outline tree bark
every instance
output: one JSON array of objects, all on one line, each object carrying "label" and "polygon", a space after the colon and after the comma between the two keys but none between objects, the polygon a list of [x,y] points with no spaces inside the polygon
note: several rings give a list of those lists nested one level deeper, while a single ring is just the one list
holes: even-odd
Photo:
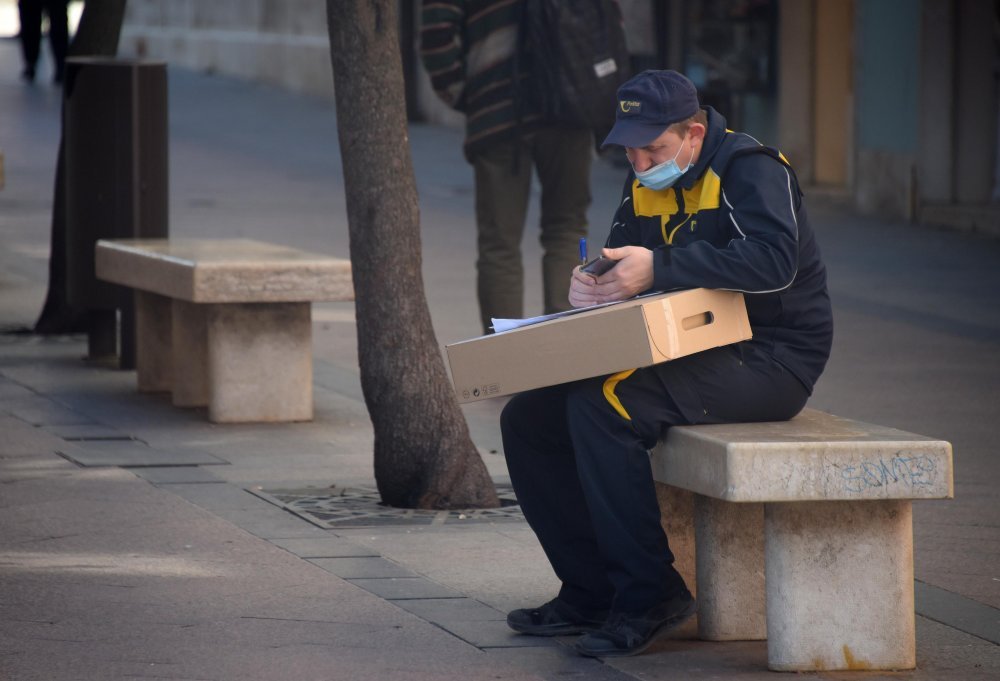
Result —
[{"label": "tree bark", "polygon": [[419,211],[406,125],[404,91],[397,28],[396,0],[326,0],[338,128],[345,182],[362,388],[374,429],[374,466],[377,486],[384,502],[397,507],[442,508],[496,507],[499,500],[455,399],[431,323],[422,280]]},{"label": "tree bark", "polygon": [[[40,334],[55,334],[87,331],[88,319],[87,311],[69,304],[66,293],[66,257],[65,172],[63,154],[63,137],[61,132],[55,180],[51,229],[48,292],[40,315],[33,328],[34,332]],[[125,9],[126,0],[101,0],[85,2],[76,34],[68,49],[68,56],[116,56]]]}]

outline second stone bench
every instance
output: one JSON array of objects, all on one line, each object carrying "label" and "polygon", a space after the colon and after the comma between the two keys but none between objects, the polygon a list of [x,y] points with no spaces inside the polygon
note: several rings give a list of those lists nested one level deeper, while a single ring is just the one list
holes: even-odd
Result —
[{"label": "second stone bench", "polygon": [[173,404],[184,407],[206,406],[212,422],[275,422],[311,420],[313,415],[311,302],[322,301],[349,301],[354,299],[349,260],[314,254],[283,246],[245,239],[151,239],[143,240],[99,240],[96,246],[96,275],[100,279],[136,289],[136,365],[140,392],[171,392]]}]

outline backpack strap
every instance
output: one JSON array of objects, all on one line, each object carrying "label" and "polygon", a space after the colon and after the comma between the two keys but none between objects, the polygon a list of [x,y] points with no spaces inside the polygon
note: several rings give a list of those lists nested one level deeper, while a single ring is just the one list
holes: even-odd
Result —
[{"label": "backpack strap", "polygon": [[753,154],[762,153],[773,158],[783,165],[790,174],[794,182],[796,194],[796,211],[800,209],[803,195],[796,173],[788,161],[780,151],[776,148],[760,144],[753,146],[748,146],[737,149],[730,153],[719,168],[715,170],[720,179],[720,183],[724,189],[725,183],[725,174],[734,159]]},{"label": "backpack strap", "polygon": [[[514,131],[515,141],[519,141],[522,136],[527,94],[525,90],[524,77],[527,73],[525,65],[528,57],[528,11],[526,7],[528,0],[522,0],[518,2],[516,23],[517,31],[511,73],[515,121]],[[520,171],[521,157],[521,145],[515,142],[511,168],[511,174],[515,175]]]}]

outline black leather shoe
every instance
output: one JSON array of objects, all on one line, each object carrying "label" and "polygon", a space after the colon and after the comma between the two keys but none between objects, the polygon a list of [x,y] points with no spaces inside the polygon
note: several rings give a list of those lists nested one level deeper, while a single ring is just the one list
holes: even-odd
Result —
[{"label": "black leather shoe", "polygon": [[605,621],[608,615],[607,610],[580,610],[556,598],[535,609],[519,609],[510,612],[507,617],[507,624],[513,630],[524,634],[540,636],[573,635],[597,630]]},{"label": "black leather shoe", "polygon": [[583,655],[594,657],[618,657],[634,655],[643,652],[655,641],[657,637],[676,627],[693,615],[696,609],[694,598],[686,590],[676,596],[646,611],[638,613],[613,613],[601,628],[582,637],[576,644],[576,650]]}]

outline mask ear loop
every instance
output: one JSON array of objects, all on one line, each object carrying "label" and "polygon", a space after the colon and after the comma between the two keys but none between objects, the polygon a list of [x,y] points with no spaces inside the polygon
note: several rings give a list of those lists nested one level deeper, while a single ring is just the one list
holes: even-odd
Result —
[{"label": "mask ear loop", "polygon": [[[692,168],[693,164],[693,159],[694,153],[693,146],[689,141],[689,148],[691,152],[689,158],[689,162],[683,171],[685,173]],[[689,130],[685,132],[682,142],[688,137],[690,131]]]},{"label": "mask ear loop", "polygon": [[[666,161],[656,164],[646,171],[645,172],[654,168],[659,167],[671,162],[676,162],[682,148],[683,142],[687,136],[687,132],[682,138],[682,144],[675,153],[675,156]],[[634,164],[633,166],[631,159],[628,158],[628,153],[626,149],[625,153],[626,157],[635,172]],[[692,166],[691,159],[689,159],[689,163],[683,172],[686,172]],[[691,155],[693,158],[693,147]]]}]

